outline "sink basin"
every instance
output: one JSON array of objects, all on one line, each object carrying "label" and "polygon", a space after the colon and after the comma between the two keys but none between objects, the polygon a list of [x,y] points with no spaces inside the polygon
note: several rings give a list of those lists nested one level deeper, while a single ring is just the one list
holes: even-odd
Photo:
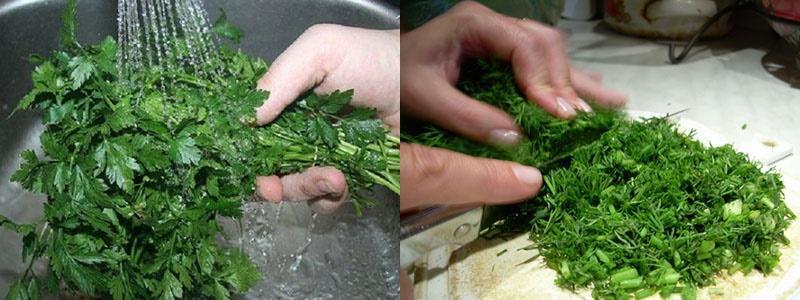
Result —
[{"label": "sink basin", "polygon": [[[313,215],[304,203],[269,204],[265,203],[247,203],[242,230],[233,230],[232,237],[252,255],[266,278],[244,298],[257,299],[301,298],[306,299],[352,299],[395,298],[399,297],[397,225],[399,214],[398,196],[379,188],[374,192],[378,205],[359,217],[349,205],[333,215]],[[0,0],[0,214],[18,222],[32,222],[41,216],[44,197],[24,190],[8,179],[20,164],[19,155],[24,149],[39,149],[38,137],[44,128],[40,125],[40,115],[34,112],[19,112],[9,118],[11,111],[31,87],[30,74],[33,66],[26,61],[29,54],[47,54],[58,46],[59,15],[66,1],[40,0]],[[384,1],[235,0],[207,0],[205,4],[211,19],[215,19],[221,7],[227,12],[229,20],[243,29],[246,34],[240,47],[246,52],[271,62],[308,27],[316,23],[332,23],[378,29],[399,28],[399,10]],[[79,40],[85,44],[96,43],[106,36],[116,34],[116,1],[102,0],[80,0],[78,10],[78,23]],[[10,285],[26,268],[21,259],[21,238],[14,233],[0,228],[0,297],[4,297]],[[270,242],[266,243],[253,234],[269,237]],[[238,228],[234,220],[229,228]]]}]

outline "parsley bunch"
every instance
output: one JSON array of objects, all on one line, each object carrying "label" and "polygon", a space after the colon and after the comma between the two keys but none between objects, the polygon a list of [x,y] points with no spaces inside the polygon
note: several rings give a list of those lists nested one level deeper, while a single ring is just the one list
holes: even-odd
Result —
[{"label": "parsley bunch", "polygon": [[511,160],[542,168],[545,183],[539,195],[521,204],[487,209],[489,224],[484,224],[483,236],[489,238],[506,237],[527,231],[533,244],[527,249],[538,249],[549,267],[558,273],[557,285],[570,289],[592,287],[594,298],[609,299],[642,298],[658,293],[665,297],[678,292],[686,299],[695,298],[696,288],[714,284],[715,277],[722,271],[747,273],[756,269],[768,275],[777,265],[780,257],[779,245],[789,243],[784,232],[796,215],[784,204],[780,176],[773,171],[763,172],[758,164],[750,161],[730,146],[708,147],[682,133],[666,118],[654,118],[637,121],[627,119],[619,112],[597,109],[593,114],[581,114],[572,121],[559,120],[527,102],[515,86],[513,75],[507,65],[484,61],[470,66],[459,87],[473,97],[505,109],[528,134],[528,139],[513,149],[496,149],[471,142],[432,126],[416,133],[405,133],[404,137],[412,141],[480,156]]},{"label": "parsley bunch", "polygon": [[[50,267],[45,274],[35,274],[30,266],[9,291],[8,299],[40,299],[40,287],[57,294],[59,290],[115,299],[229,298],[232,293],[244,293],[262,277],[248,257],[238,249],[221,246],[214,239],[222,232],[216,217],[240,217],[242,202],[253,196],[255,175],[292,173],[317,165],[333,166],[343,171],[353,195],[353,204],[359,212],[372,202],[363,194],[377,184],[399,193],[399,139],[390,135],[370,109],[348,108],[352,90],[324,96],[309,95],[288,108],[273,124],[259,128],[252,127],[255,110],[268,97],[266,92],[256,90],[256,81],[267,69],[266,62],[223,47],[198,73],[182,68],[152,68],[120,78],[116,62],[117,45],[110,37],[93,46],[81,46],[75,39],[75,1],[71,0],[65,13],[61,49],[48,58],[34,57],[38,65],[32,75],[34,88],[18,105],[17,109],[41,109],[45,128],[40,137],[43,152],[23,151],[23,164],[11,178],[30,191],[47,195],[43,219],[35,223],[19,225],[0,215],[0,226],[23,235],[23,258],[32,262],[47,257]],[[223,20],[215,23],[215,31],[231,33],[233,26]]]}]

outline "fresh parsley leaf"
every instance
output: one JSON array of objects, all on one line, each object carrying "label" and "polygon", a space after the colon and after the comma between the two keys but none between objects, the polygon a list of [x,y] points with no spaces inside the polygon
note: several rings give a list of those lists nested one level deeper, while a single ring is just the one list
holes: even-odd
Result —
[{"label": "fresh parsley leaf", "polygon": [[110,128],[115,131],[119,131],[121,130],[135,125],[136,121],[136,117],[134,115],[131,107],[129,103],[126,103],[127,99],[121,103],[115,111],[109,115],[107,121]]},{"label": "fresh parsley leaf", "polygon": [[244,35],[241,29],[238,28],[232,24],[227,20],[227,16],[224,10],[220,10],[220,15],[214,24],[212,30],[217,34],[221,36],[229,39],[235,43],[238,44],[243,36]]},{"label": "fresh parsley leaf", "polygon": [[172,273],[168,271],[165,274],[161,283],[161,291],[162,291],[160,299],[168,300],[177,299],[181,299],[183,296],[183,289],[182,285],[178,280]]},{"label": "fresh parsley leaf", "polygon": [[43,121],[48,125],[57,124],[61,122],[65,117],[73,111],[74,105],[73,103],[63,103],[65,104],[55,106],[48,110],[43,117]]},{"label": "fresh parsley leaf", "polygon": [[67,187],[68,180],[71,176],[70,175],[70,166],[63,162],[61,162],[56,164],[56,172],[54,178],[54,183],[59,193],[64,192],[66,185]]},{"label": "fresh parsley leaf", "polygon": [[50,158],[57,160],[63,161],[68,160],[69,152],[68,148],[57,140],[52,133],[47,132],[40,134],[40,142],[45,153],[47,153]]},{"label": "fresh parsley leaf", "polygon": [[109,36],[102,40],[100,44],[97,46],[98,54],[94,57],[93,62],[97,69],[104,73],[109,74],[117,74],[116,58],[117,48],[116,43],[113,38]]},{"label": "fresh parsley leaf", "polygon": [[308,134],[310,139],[314,141],[320,142],[326,145],[330,148],[334,148],[338,142],[337,132],[330,123],[321,117],[316,117],[311,123]]},{"label": "fresh parsley leaf", "polygon": [[141,170],[140,166],[133,157],[129,155],[126,146],[118,142],[110,141],[104,141],[97,149],[94,154],[95,159],[99,170],[105,170],[105,174],[110,182],[127,192],[133,191],[133,182],[134,172]]},{"label": "fresh parsley leaf", "polygon": [[186,164],[196,164],[200,159],[200,150],[196,147],[195,142],[191,137],[185,136],[181,136],[176,139],[171,145],[170,150],[170,154],[175,162]]},{"label": "fresh parsley leaf", "polygon": [[21,110],[28,109],[34,102],[39,94],[35,91],[31,91],[23,97],[17,105],[15,109],[12,113],[14,113],[19,110]]},{"label": "fresh parsley leaf", "polygon": [[21,184],[26,189],[36,192],[41,192],[42,190],[41,186],[43,185],[41,175],[41,168],[42,164],[33,150],[25,150],[20,154],[23,161],[19,169],[12,174],[10,180]]},{"label": "fresh parsley leaf", "polygon": [[350,113],[346,115],[347,119],[354,120],[367,120],[374,119],[376,116],[376,110],[372,108],[371,108],[358,107],[353,109]]},{"label": "fresh parsley leaf", "polygon": [[348,121],[342,123],[342,129],[347,139],[353,142],[357,146],[363,147],[368,145],[372,141],[386,133],[380,120],[373,119],[358,121]]},{"label": "fresh parsley leaf", "polygon": [[72,88],[76,90],[82,86],[91,76],[95,70],[95,66],[91,61],[84,57],[80,56],[76,56],[71,59],[68,65],[71,70],[70,77],[73,82]]},{"label": "fresh parsley leaf", "polygon": [[241,293],[246,291],[251,286],[252,286],[260,280],[261,275],[254,265],[252,264],[244,253],[237,250],[231,250],[228,256],[230,263],[227,268],[223,271],[224,277],[224,281],[231,285],[234,289],[236,291]]},{"label": "fresh parsley leaf", "polygon": [[219,281],[215,281],[213,287],[213,295],[215,299],[219,300],[224,299],[228,299],[230,298],[230,294],[227,288],[220,283]]},{"label": "fresh parsley leaf", "polygon": [[206,275],[211,275],[213,271],[213,267],[215,262],[214,259],[214,255],[212,255],[210,247],[201,247],[197,252],[197,260],[200,267],[201,272]]},{"label": "fresh parsley leaf", "polygon": [[313,109],[318,109],[323,112],[330,114],[336,114],[340,112],[342,108],[349,104],[353,96],[353,89],[344,92],[337,90],[328,95],[321,95],[311,94],[306,98],[306,102],[309,107]]},{"label": "fresh parsley leaf", "polygon": [[132,293],[126,285],[124,280],[121,276],[113,279],[109,282],[109,287],[110,293],[113,299],[118,300],[128,300],[133,299]]}]

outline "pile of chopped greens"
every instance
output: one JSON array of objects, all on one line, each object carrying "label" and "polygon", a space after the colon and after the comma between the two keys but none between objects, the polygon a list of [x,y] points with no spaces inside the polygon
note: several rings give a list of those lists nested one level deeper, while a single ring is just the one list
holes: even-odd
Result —
[{"label": "pile of chopped greens", "polygon": [[[379,184],[399,193],[399,139],[390,135],[370,109],[348,108],[353,91],[338,92],[325,96],[309,95],[288,108],[276,121],[262,128],[251,127],[256,109],[268,97],[266,92],[256,90],[256,81],[267,69],[265,62],[223,47],[213,61],[204,65],[205,73],[196,73],[181,69],[152,69],[132,74],[130,78],[118,78],[115,40],[107,38],[95,46],[81,46],[75,39],[75,0],[65,12],[62,48],[49,58],[33,58],[38,65],[32,75],[34,88],[19,104],[17,109],[40,109],[46,130],[40,136],[42,153],[29,150],[22,153],[23,163],[12,179],[28,190],[47,195],[43,219],[32,224],[16,224],[0,215],[0,226],[17,232],[24,238],[23,259],[31,263],[42,258],[49,259],[47,272],[36,274],[30,264],[23,277],[12,285],[6,299],[41,299],[40,287],[56,294],[60,292],[116,299],[230,298],[231,294],[247,292],[262,276],[247,256],[240,250],[219,245],[214,239],[222,232],[216,217],[240,217],[243,201],[253,196],[255,175],[287,174],[318,165],[336,167],[344,173],[353,196],[352,203],[359,212],[372,203],[364,192]],[[230,24],[217,21],[218,32],[231,32]]]},{"label": "pile of chopped greens", "polygon": [[538,249],[549,267],[558,273],[557,285],[568,289],[593,288],[593,297],[603,299],[642,298],[659,293],[663,298],[677,292],[685,299],[694,299],[697,288],[714,284],[715,277],[723,271],[748,273],[755,269],[768,274],[777,266],[780,256],[779,246],[789,242],[784,233],[795,215],[784,203],[780,175],[773,171],[763,172],[759,165],[727,145],[719,147],[708,147],[679,131],[667,117],[632,121],[619,112],[598,109],[593,114],[582,114],[572,121],[557,120],[526,101],[516,87],[510,68],[500,63],[483,61],[469,66],[459,86],[468,95],[507,110],[528,135],[518,148],[496,149],[469,141],[432,126],[426,127],[418,132],[404,132],[404,138],[410,141],[449,149],[478,156],[510,160],[542,168],[545,183],[539,195],[521,204],[487,209],[494,218],[490,224],[484,224],[483,236],[488,238],[509,237],[527,231],[533,244],[529,247]]}]

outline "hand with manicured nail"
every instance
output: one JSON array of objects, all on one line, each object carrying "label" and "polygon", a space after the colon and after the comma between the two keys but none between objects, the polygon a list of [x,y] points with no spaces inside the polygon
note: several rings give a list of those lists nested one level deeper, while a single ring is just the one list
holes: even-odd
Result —
[{"label": "hand with manicured nail", "polygon": [[[432,123],[476,141],[494,144],[514,145],[521,137],[520,130],[511,117],[500,109],[468,97],[454,87],[459,77],[461,61],[466,57],[495,57],[510,63],[520,89],[529,100],[551,114],[565,119],[573,117],[577,110],[590,111],[591,107],[581,99],[589,100],[600,106],[618,106],[625,103],[626,95],[602,86],[600,75],[576,71],[570,65],[562,35],[558,30],[530,20],[521,20],[498,14],[477,3],[465,0],[443,15],[412,31],[403,34],[401,38],[401,103],[402,113]],[[537,169],[510,162],[472,157],[446,150],[404,143],[401,147],[401,210],[438,203],[458,204],[475,203],[508,203],[528,198],[537,193],[542,183],[541,175]]]},{"label": "hand with manicured nail", "polygon": [[[259,81],[257,88],[271,92],[268,99],[256,112],[258,125],[267,124],[277,118],[284,109],[303,93],[310,89],[319,94],[327,94],[337,90],[354,89],[354,95],[351,104],[355,106],[376,108],[379,117],[395,135],[399,133],[400,120],[399,63],[399,30],[372,30],[320,23],[309,28],[275,60],[265,75]],[[270,202],[291,201],[307,201],[314,212],[331,213],[340,207],[348,195],[346,182],[343,173],[333,167],[313,167],[301,173],[282,176],[265,176],[256,178],[256,192],[262,198]]]}]

